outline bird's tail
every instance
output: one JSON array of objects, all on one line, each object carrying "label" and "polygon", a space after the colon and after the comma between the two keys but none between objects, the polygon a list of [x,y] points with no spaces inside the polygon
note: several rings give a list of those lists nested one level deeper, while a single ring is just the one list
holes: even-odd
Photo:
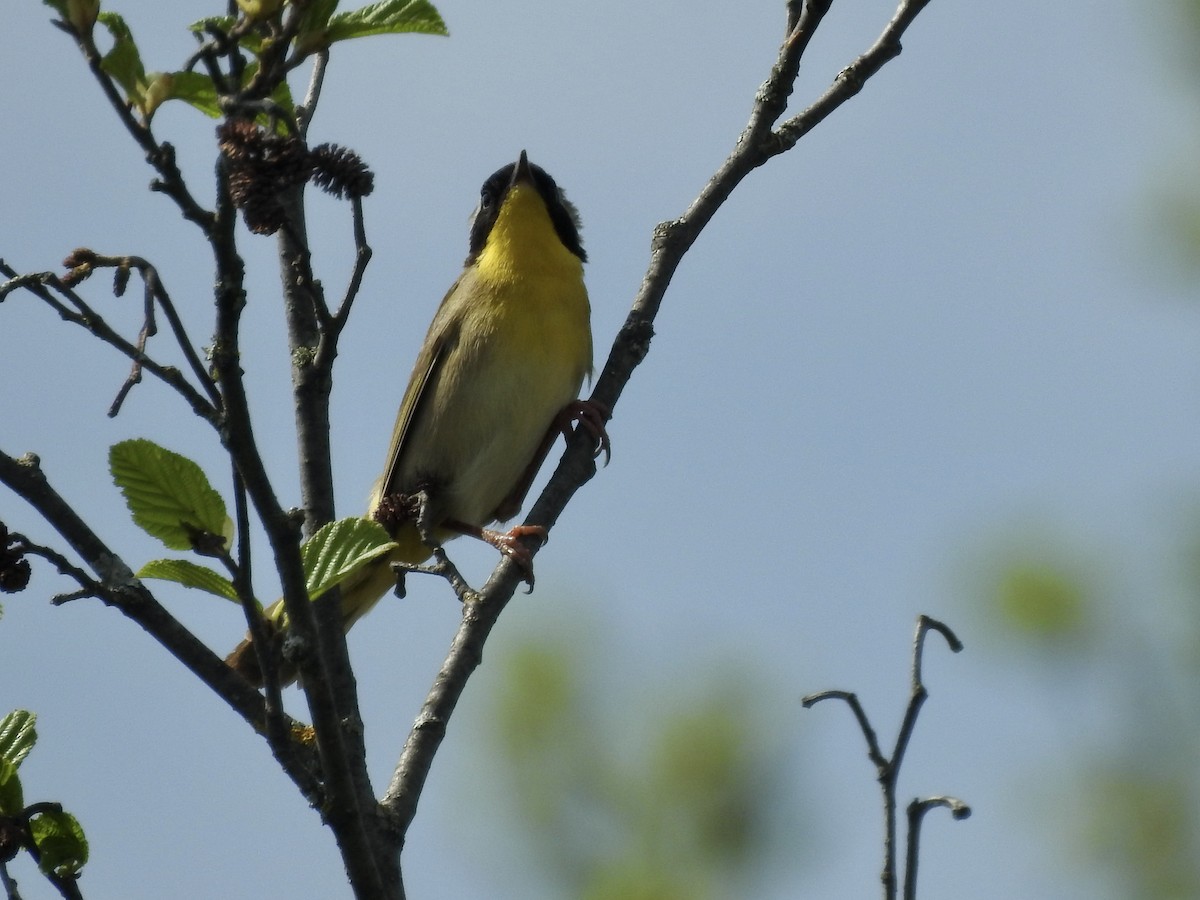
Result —
[{"label": "bird's tail", "polygon": [[[360,618],[377,604],[385,594],[396,585],[396,576],[390,565],[395,562],[420,563],[429,557],[430,551],[421,544],[401,540],[401,546],[387,555],[376,559],[341,584],[341,596],[343,624],[346,631]],[[258,688],[262,686],[263,678],[259,665],[258,655],[248,635],[224,660],[228,665]],[[278,600],[263,612],[268,623],[278,623],[277,629],[286,629],[286,617],[282,611],[282,600]],[[297,674],[294,667],[286,660],[282,660],[280,671],[280,684],[285,686],[295,681]]]}]

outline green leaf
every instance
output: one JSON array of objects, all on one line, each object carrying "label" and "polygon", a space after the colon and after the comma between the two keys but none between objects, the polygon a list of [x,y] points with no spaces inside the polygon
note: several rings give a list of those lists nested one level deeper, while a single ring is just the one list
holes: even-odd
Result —
[{"label": "green leaf", "polygon": [[326,524],[300,547],[307,591],[313,600],[337,585],[375,559],[397,547],[381,524],[371,519],[353,517]]},{"label": "green leaf", "polygon": [[30,831],[40,855],[39,867],[44,874],[53,874],[63,878],[77,874],[88,860],[88,844],[80,824],[73,815],[61,810],[48,810],[39,812],[30,818]]},{"label": "green leaf", "polygon": [[307,46],[311,37],[319,35],[324,32],[330,18],[337,8],[339,0],[311,0],[304,12],[299,24],[297,43],[301,46]]},{"label": "green leaf", "polygon": [[[223,114],[215,84],[209,74],[193,71],[178,71],[168,75],[169,90],[163,100],[182,100],[212,118],[218,118]],[[294,103],[288,83],[284,79],[271,95],[271,100],[281,108],[294,114]],[[252,61],[247,65],[243,74],[243,86],[247,85],[258,70],[258,61]],[[257,118],[260,124],[269,125],[269,117],[267,113],[261,113]],[[286,133],[286,124],[280,131]]]},{"label": "green leaf", "polygon": [[188,30],[198,35],[205,35],[209,26],[215,27],[223,32],[227,32],[233,27],[237,20],[237,17],[231,16],[209,16],[188,25]]},{"label": "green leaf", "polygon": [[24,808],[24,802],[22,788],[17,772],[17,765],[7,758],[0,758],[0,816],[18,816]]},{"label": "green leaf", "polygon": [[1002,577],[997,587],[996,602],[1006,624],[1012,629],[1029,637],[1058,640],[1081,637],[1086,629],[1088,605],[1084,586],[1065,569],[1057,565],[1033,561],[1014,564]]},{"label": "green leaf", "polygon": [[[271,100],[279,107],[286,110],[294,116],[295,112],[295,104],[287,80],[282,80],[271,96]],[[264,113],[258,116],[259,123],[265,126],[270,126],[270,116]],[[284,135],[289,133],[286,123],[279,122],[278,133]]]},{"label": "green leaf", "polygon": [[[210,16],[188,25],[189,30],[203,38],[210,36],[208,30],[210,26],[227,35],[237,22],[237,17],[227,16]],[[239,45],[253,54],[257,55],[261,51],[263,43],[262,35],[256,30],[250,30],[243,33],[239,39]]]},{"label": "green leaf", "polygon": [[218,118],[221,114],[216,88],[210,76],[204,73],[192,71],[179,71],[171,74],[170,90],[167,99],[180,100],[189,104],[212,118]]},{"label": "green leaf", "polygon": [[144,439],[122,441],[110,448],[109,463],[114,482],[122,491],[134,521],[138,526],[173,550],[198,549],[197,543],[209,536],[230,540],[232,527],[220,495],[212,488],[200,467],[192,461]]},{"label": "green leaf", "polygon": [[36,715],[26,710],[15,710],[0,720],[0,758],[7,759],[17,767],[28,754],[38,738],[35,727]]},{"label": "green leaf", "polygon": [[49,6],[66,19],[67,14],[67,0],[43,0],[44,5]]},{"label": "green leaf", "polygon": [[445,24],[434,6],[426,0],[383,0],[358,9],[338,14],[330,18],[325,29],[325,38],[328,43],[344,40],[382,34],[416,33],[442,35],[448,34]]},{"label": "green leaf", "polygon": [[99,14],[98,19],[109,31],[114,41],[113,47],[102,57],[101,68],[117,82],[125,91],[128,99],[140,108],[145,84],[145,71],[138,48],[127,25],[121,16],[114,12],[104,11]]},{"label": "green leaf", "polygon": [[147,562],[136,574],[140,578],[148,578],[175,582],[185,587],[202,590],[214,595],[240,603],[235,589],[231,581],[212,569],[185,560],[175,559],[160,559]]}]

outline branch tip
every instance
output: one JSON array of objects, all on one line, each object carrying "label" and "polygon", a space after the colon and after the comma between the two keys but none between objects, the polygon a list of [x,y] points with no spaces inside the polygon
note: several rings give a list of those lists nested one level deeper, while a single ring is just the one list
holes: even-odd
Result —
[{"label": "branch tip", "polygon": [[945,623],[923,614],[918,617],[918,632],[921,638],[930,630],[936,631],[943,636],[952,652],[957,653],[963,651],[964,645],[954,632]]}]

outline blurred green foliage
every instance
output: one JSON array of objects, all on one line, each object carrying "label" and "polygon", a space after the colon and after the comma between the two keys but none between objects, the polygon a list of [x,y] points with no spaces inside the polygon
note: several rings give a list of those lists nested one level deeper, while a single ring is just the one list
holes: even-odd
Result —
[{"label": "blurred green foliage", "polygon": [[[1200,527],[1179,553],[1176,572],[1160,572],[1162,584],[1107,585],[1112,571],[1145,571],[1126,564],[1139,561],[1106,555],[1106,576],[1054,549],[1010,558],[990,588],[985,588],[986,608],[1008,640],[1041,654],[1060,678],[1065,663],[1078,681],[1105,690],[1107,707],[1121,713],[1118,733],[1076,733],[1072,755],[1058,777],[1071,782],[1084,801],[1084,821],[1071,823],[1067,837],[1081,849],[1088,866],[1106,872],[1114,897],[1171,900],[1200,897]],[[1200,184],[1195,160],[1200,152],[1200,114],[1187,115],[1184,103],[1174,147],[1165,148],[1162,170],[1147,187],[1155,221],[1154,249],[1168,248],[1169,258],[1194,278],[1200,266]],[[1157,26],[1164,67],[1200,111],[1200,0],[1178,0],[1153,8],[1150,23]],[[1153,617],[1138,615],[1146,606],[1155,609]]]},{"label": "blurred green foliage", "polygon": [[[1200,708],[1200,654],[1195,652],[1200,622],[1200,542],[1186,546],[1177,584],[1183,601],[1172,605],[1168,587],[1137,585],[1132,589],[1095,576],[1067,551],[1042,540],[1040,551],[1009,557],[1006,564],[991,568],[994,581],[981,592],[986,612],[1004,640],[1041,656],[1054,683],[1048,689],[1080,684],[1103,694],[1103,706],[1119,717],[1116,729],[1080,729],[1071,731],[1071,753],[1049,777],[1081,800],[1082,817],[1063,821],[1064,859],[1082,858],[1088,870],[1103,872],[1113,898],[1137,897],[1143,900],[1182,900],[1200,897]],[[1142,617],[1131,601],[1159,607],[1157,615]],[[1124,567],[1110,554],[1106,560],[1118,572]]]},{"label": "blurred green foliage", "polygon": [[1034,639],[1045,640],[1066,640],[1079,633],[1084,626],[1086,617],[1084,590],[1075,578],[1055,565],[1039,560],[1026,560],[1012,565],[1003,573],[995,592],[995,601],[1000,615],[1014,630]]},{"label": "blurred green foliage", "polygon": [[507,649],[500,661],[490,724],[498,763],[507,782],[503,803],[513,806],[506,819],[519,825],[549,895],[584,900],[686,900],[753,895],[752,885],[762,877],[768,844],[769,819],[778,818],[778,795],[795,791],[795,773],[785,772],[772,730],[764,726],[761,695],[731,673],[715,670],[689,684],[683,697],[659,679],[651,690],[626,698],[627,708],[607,711],[590,688],[598,674],[578,642],[561,635],[531,639]]}]

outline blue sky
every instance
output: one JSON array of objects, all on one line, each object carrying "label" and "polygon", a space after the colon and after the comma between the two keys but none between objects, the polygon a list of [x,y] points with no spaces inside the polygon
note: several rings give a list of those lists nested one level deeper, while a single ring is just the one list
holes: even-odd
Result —
[{"label": "blue sky", "polygon": [[[965,824],[931,816],[923,845],[925,898],[1098,897],[1102,890],[1055,852],[1056,818],[1079,805],[1068,784],[1049,789],[1038,777],[1065,767],[1082,733],[1101,743],[1125,716],[1104,679],[1063,682],[988,634],[969,594],[987,547],[1041,533],[1100,563],[1111,591],[1145,591],[1097,612],[1168,634],[1172,608],[1144,586],[1173,547],[1196,486],[1200,321],[1192,287],[1162,261],[1148,191],[1170,181],[1193,136],[1167,12],[1112,0],[988,4],[935,0],[910,30],[903,55],[794,150],[751,176],[721,211],[678,271],[657,324],[657,336],[610,423],[614,461],[575,498],[538,561],[538,589],[506,612],[497,641],[557,624],[590,629],[606,649],[612,702],[649,706],[644,684],[685,685],[720,664],[771,679],[781,700],[775,723],[798,771],[796,801],[822,825],[818,856],[782,870],[766,896],[863,897],[875,894],[878,820],[871,772],[843,710],[801,711],[795,697],[823,687],[855,688],[886,734],[900,717],[912,624],[921,611],[955,624],[968,652],[953,658],[933,641],[925,674],[931,690],[903,793],[953,792],[976,808]],[[452,38],[367,39],[335,55],[311,138],[353,146],[377,173],[366,221],[375,254],[336,373],[335,444],[340,513],[360,511],[385,450],[395,407],[430,315],[460,267],[478,183],[524,148],[559,181],[582,212],[599,363],[645,271],[651,227],[683,210],[732,146],[773,59],[783,23],[782,2],[440,3]],[[90,600],[51,610],[41,599],[61,586],[40,575],[29,593],[5,599],[0,629],[0,705],[37,710],[42,741],[22,770],[27,792],[60,798],[86,825],[94,853],[83,883],[89,898],[153,898],[186,871],[188,896],[341,896],[342,872],[331,841],[252,735],[136,628]],[[73,246],[141,254],[157,263],[198,340],[208,336],[212,276],[194,230],[146,186],[150,174],[42,4],[26,0],[6,10],[0,36],[5,193],[0,255],[19,270],[54,268]],[[135,565],[162,552],[129,524],[105,469],[108,444],[142,435],[194,457],[223,485],[224,470],[210,436],[154,384],[139,386],[116,421],[103,417],[127,367],[24,297],[0,307],[2,450],[39,453],[52,480]],[[376,780],[384,781],[457,621],[455,603],[431,582],[377,611],[352,635]],[[461,784],[489,776],[470,749],[487,691],[475,684],[461,706],[405,854],[411,897],[495,897],[491,872],[457,844],[472,815]],[[295,463],[272,241],[243,235],[253,292],[246,327],[260,353],[246,367],[261,440],[282,486]],[[891,3],[841,0],[813,45],[794,96],[797,110],[878,35]],[[192,47],[182,26],[212,10],[201,1],[120,4],[152,68],[174,68]],[[211,197],[212,122],[167,106],[156,119],[203,198]],[[320,276],[335,296],[350,267],[348,210],[318,197],[311,207]],[[183,591],[163,594],[172,609],[220,651],[240,638],[240,611]],[[132,333],[141,307],[133,293],[115,301],[96,283],[88,296]],[[50,541],[12,496],[0,492],[0,519]],[[492,561],[485,550],[453,546],[479,581]]]}]

